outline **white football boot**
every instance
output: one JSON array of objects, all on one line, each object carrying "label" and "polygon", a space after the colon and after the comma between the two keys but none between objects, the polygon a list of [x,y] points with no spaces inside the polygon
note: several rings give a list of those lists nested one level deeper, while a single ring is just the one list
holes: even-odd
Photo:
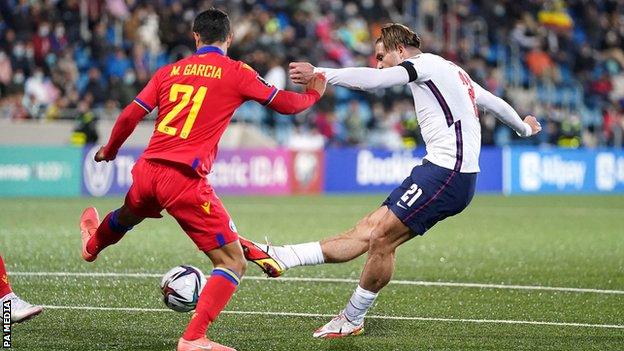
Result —
[{"label": "white football boot", "polygon": [[360,324],[353,323],[346,318],[343,310],[339,315],[335,317],[329,322],[317,330],[313,333],[313,337],[320,338],[339,338],[349,336],[354,336],[362,334],[364,330],[364,324],[363,320]]},{"label": "white football boot", "polygon": [[10,293],[1,299],[3,304],[6,300],[11,300],[11,323],[18,323],[23,322],[32,318],[40,314],[44,309],[40,306],[34,306],[23,300],[13,293]]}]

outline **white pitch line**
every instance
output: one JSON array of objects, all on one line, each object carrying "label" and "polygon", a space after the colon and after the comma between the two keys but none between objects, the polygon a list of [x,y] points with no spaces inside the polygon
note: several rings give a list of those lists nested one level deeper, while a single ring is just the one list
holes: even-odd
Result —
[{"label": "white pitch line", "polygon": [[[426,286],[492,289],[525,290],[557,291],[562,292],[587,293],[607,294],[624,295],[624,290],[614,290],[587,288],[561,287],[538,286],[524,285],[515,285],[480,283],[442,282],[422,281],[400,280],[394,280],[389,284],[398,285]],[[100,277],[123,278],[160,278],[163,274],[155,273],[114,273],[96,272],[92,273],[86,272],[9,272],[9,275],[20,276],[48,276],[71,277],[91,277],[96,278]],[[332,278],[281,277],[276,279],[257,276],[245,276],[244,280],[262,281],[303,282],[342,283],[356,284],[360,281],[356,279]]]},{"label": "white pitch line", "polygon": [[[577,327],[615,329],[624,329],[624,325],[618,325],[602,324],[555,322],[536,321],[506,320],[472,319],[458,318],[417,317],[397,316],[370,315],[366,318],[373,319],[389,320],[412,321],[427,321],[448,322],[471,323],[508,324],[537,325],[554,326]],[[67,306],[43,305],[42,307],[49,309],[80,310],[105,311],[132,312],[173,312],[169,309],[149,308],[131,308],[109,307],[77,306]],[[324,318],[332,318],[336,315],[328,314],[306,313],[284,312],[258,311],[226,311],[221,312],[225,314],[250,315],[276,316],[297,317]]]}]

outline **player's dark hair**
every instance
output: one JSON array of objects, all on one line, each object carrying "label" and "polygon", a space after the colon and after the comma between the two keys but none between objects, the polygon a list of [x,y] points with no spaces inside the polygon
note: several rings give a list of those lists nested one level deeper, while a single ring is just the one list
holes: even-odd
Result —
[{"label": "player's dark hair", "polygon": [[198,14],[195,18],[193,25],[192,31],[200,36],[200,41],[206,44],[211,44],[217,42],[222,42],[226,41],[228,36],[230,33],[230,23],[228,15],[224,12],[215,8],[211,8]]},{"label": "player's dark hair", "polygon": [[419,36],[413,31],[406,26],[401,24],[395,23],[391,23],[384,26],[381,30],[381,36],[380,38],[384,45],[385,50],[388,51],[396,50],[400,44],[405,47],[410,46],[420,48],[421,41]]}]

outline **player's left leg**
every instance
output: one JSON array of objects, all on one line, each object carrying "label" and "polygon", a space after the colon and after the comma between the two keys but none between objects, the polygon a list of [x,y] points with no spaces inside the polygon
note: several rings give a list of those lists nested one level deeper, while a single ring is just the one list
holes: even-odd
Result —
[{"label": "player's left leg", "polygon": [[120,241],[126,233],[145,218],[133,214],[131,210],[125,205],[118,209],[110,212],[105,216],[104,220],[100,223],[97,210],[93,207],[86,208],[81,216],[80,223],[81,234],[83,242],[83,249],[82,256],[86,261],[91,262],[95,260],[100,252],[107,247]]},{"label": "player's left leg", "polygon": [[34,317],[41,313],[44,309],[40,306],[34,306],[19,298],[12,290],[8,278],[2,256],[0,256],[0,305],[4,305],[7,300],[11,302],[10,308],[11,314],[10,318],[12,323],[17,323],[25,321]]},{"label": "player's left leg", "polygon": [[94,261],[103,249],[120,241],[127,232],[146,218],[160,218],[162,208],[154,193],[154,185],[168,186],[167,178],[158,178],[168,174],[168,167],[143,159],[139,159],[132,169],[133,182],[125,198],[124,205],[116,210],[109,212],[101,223],[96,209],[92,207],[85,209],[81,216],[80,223],[82,242],[82,257],[89,262]]},{"label": "player's left leg", "polygon": [[305,266],[329,263],[341,263],[353,260],[366,252],[369,246],[370,233],[387,211],[387,206],[382,206],[364,217],[353,227],[346,231],[319,241],[292,245],[277,246],[252,242],[241,237],[240,240],[247,259],[256,264],[270,277],[277,277],[281,275],[288,269],[299,266]]},{"label": "player's left leg", "polygon": [[342,337],[350,335],[358,335],[363,332],[364,318],[376,298],[379,291],[388,284],[394,271],[395,253],[397,247],[411,238],[412,234],[411,230],[403,224],[395,214],[384,206],[386,210],[385,214],[371,232],[367,261],[361,275],[360,282],[343,311],[331,321],[314,332],[313,337],[330,338]]}]

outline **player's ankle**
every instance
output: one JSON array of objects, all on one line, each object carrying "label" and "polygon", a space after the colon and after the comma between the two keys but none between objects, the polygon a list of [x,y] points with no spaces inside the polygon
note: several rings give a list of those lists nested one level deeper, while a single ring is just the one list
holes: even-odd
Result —
[{"label": "player's ankle", "polygon": [[7,279],[7,282],[1,281],[3,284],[4,285],[0,286],[0,299],[3,299],[8,295],[12,293],[12,290],[10,285]]},{"label": "player's ankle", "polygon": [[201,339],[203,337],[205,337],[205,334],[203,334],[192,332],[186,331],[182,336],[183,339],[187,341],[193,341]]},{"label": "player's ankle", "polygon": [[284,247],[274,247],[277,257],[285,264],[286,268],[291,268],[297,266],[304,266],[321,264],[325,261],[320,242],[310,242],[310,243],[282,246]]},{"label": "player's ankle", "polygon": [[92,236],[87,243],[85,247],[86,252],[91,255],[96,256],[99,254],[99,249],[98,251],[97,246],[94,242],[94,238]]},{"label": "player's ankle", "polygon": [[373,304],[378,295],[379,294],[365,289],[358,285],[343,312],[345,316],[351,323],[356,324],[361,324],[363,321],[366,314]]}]

